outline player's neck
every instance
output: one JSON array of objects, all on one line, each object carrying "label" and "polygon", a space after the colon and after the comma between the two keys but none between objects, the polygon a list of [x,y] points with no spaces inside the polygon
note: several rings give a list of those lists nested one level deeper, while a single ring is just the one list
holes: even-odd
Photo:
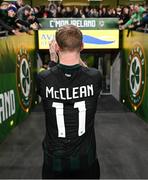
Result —
[{"label": "player's neck", "polygon": [[59,55],[60,64],[71,66],[74,65],[79,64],[80,58],[80,53],[76,52],[60,52]]}]

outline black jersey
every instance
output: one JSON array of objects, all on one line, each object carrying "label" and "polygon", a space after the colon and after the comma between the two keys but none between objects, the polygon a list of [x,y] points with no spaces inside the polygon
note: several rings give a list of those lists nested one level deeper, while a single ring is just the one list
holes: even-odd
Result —
[{"label": "black jersey", "polygon": [[68,170],[66,169],[73,170],[83,168],[90,166],[96,159],[96,145],[94,129],[94,121],[97,104],[97,100],[101,89],[101,76],[99,72],[95,69],[83,67],[79,65],[76,66],[75,70],[68,72],[66,72],[58,65],[48,70],[43,72],[39,75],[38,84],[39,93],[42,98],[43,105],[45,113],[46,121],[46,134],[43,143],[44,152],[46,153],[51,164],[52,169],[57,171]]}]

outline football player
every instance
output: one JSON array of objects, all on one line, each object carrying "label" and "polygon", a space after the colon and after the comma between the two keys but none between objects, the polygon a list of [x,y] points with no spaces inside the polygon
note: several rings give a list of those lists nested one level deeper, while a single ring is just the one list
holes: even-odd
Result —
[{"label": "football player", "polygon": [[[97,101],[101,90],[101,75],[99,71],[95,69],[86,67],[80,59],[80,53],[83,48],[83,36],[81,31],[76,26],[70,25],[66,25],[59,28],[56,32],[56,42],[53,42],[50,48],[50,53],[51,61],[50,66],[53,66],[48,70],[42,71],[38,76],[38,92],[42,99],[43,107],[45,112],[46,126],[46,133],[43,142],[44,159],[42,173],[42,179],[57,178],[72,179],[79,178],[83,178],[87,179],[91,178],[98,179],[100,176],[100,169],[96,151],[96,143],[94,126],[94,122],[97,105]],[[58,60],[56,53],[58,54],[59,59],[59,63],[55,62]]]}]

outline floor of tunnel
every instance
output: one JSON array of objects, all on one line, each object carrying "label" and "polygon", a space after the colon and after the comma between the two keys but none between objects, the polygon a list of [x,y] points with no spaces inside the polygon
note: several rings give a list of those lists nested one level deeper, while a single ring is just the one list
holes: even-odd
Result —
[{"label": "floor of tunnel", "polygon": [[[96,116],[95,127],[96,133],[97,151],[101,169],[101,179],[137,179],[148,178],[148,173],[147,169],[148,165],[148,124],[147,124],[133,113],[130,112],[112,96],[101,96],[98,102],[98,106]],[[41,178],[42,158],[42,147],[41,143],[45,132],[44,121],[44,114],[40,103],[33,111],[27,119],[18,126],[12,130],[8,137],[0,144],[0,179],[37,179]]]},{"label": "floor of tunnel", "polygon": [[129,110],[125,107],[127,106],[125,106],[118,101],[111,95],[101,95],[98,100],[98,104],[97,109],[98,112],[117,112],[115,113],[120,112],[129,112]]}]

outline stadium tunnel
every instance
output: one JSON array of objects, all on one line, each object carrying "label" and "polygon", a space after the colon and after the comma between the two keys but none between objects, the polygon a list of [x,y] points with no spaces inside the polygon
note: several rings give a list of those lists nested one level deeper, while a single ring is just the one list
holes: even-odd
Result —
[{"label": "stadium tunnel", "polygon": [[[117,20],[106,19],[98,20],[98,28],[90,29],[90,27],[84,27],[84,22],[77,22],[73,20],[73,23],[78,23],[83,25],[82,30],[84,37],[84,50],[81,54],[81,57],[88,65],[98,69],[102,72],[103,78],[101,97],[99,97],[98,106],[96,116],[96,129],[98,156],[100,161],[101,171],[101,178],[117,179],[122,178],[148,178],[148,173],[147,171],[148,163],[147,159],[148,155],[148,147],[147,143],[148,139],[147,128],[148,115],[147,110],[148,106],[147,93],[148,92],[147,63],[148,54],[147,47],[148,38],[146,33],[140,32],[131,32],[127,37],[127,30],[121,33],[117,27]],[[48,30],[49,20],[45,23],[45,19],[41,19],[45,27],[32,35],[28,35],[24,34],[19,37],[15,36],[10,36],[6,38],[0,38],[0,44],[1,48],[0,53],[0,143],[0,178],[30,178],[41,178],[42,155],[41,142],[44,135],[44,114],[36,92],[36,86],[35,81],[38,68],[49,59],[48,48],[49,40],[52,40],[55,27],[60,24],[52,21],[53,29]],[[86,25],[92,22],[85,22]]]}]

